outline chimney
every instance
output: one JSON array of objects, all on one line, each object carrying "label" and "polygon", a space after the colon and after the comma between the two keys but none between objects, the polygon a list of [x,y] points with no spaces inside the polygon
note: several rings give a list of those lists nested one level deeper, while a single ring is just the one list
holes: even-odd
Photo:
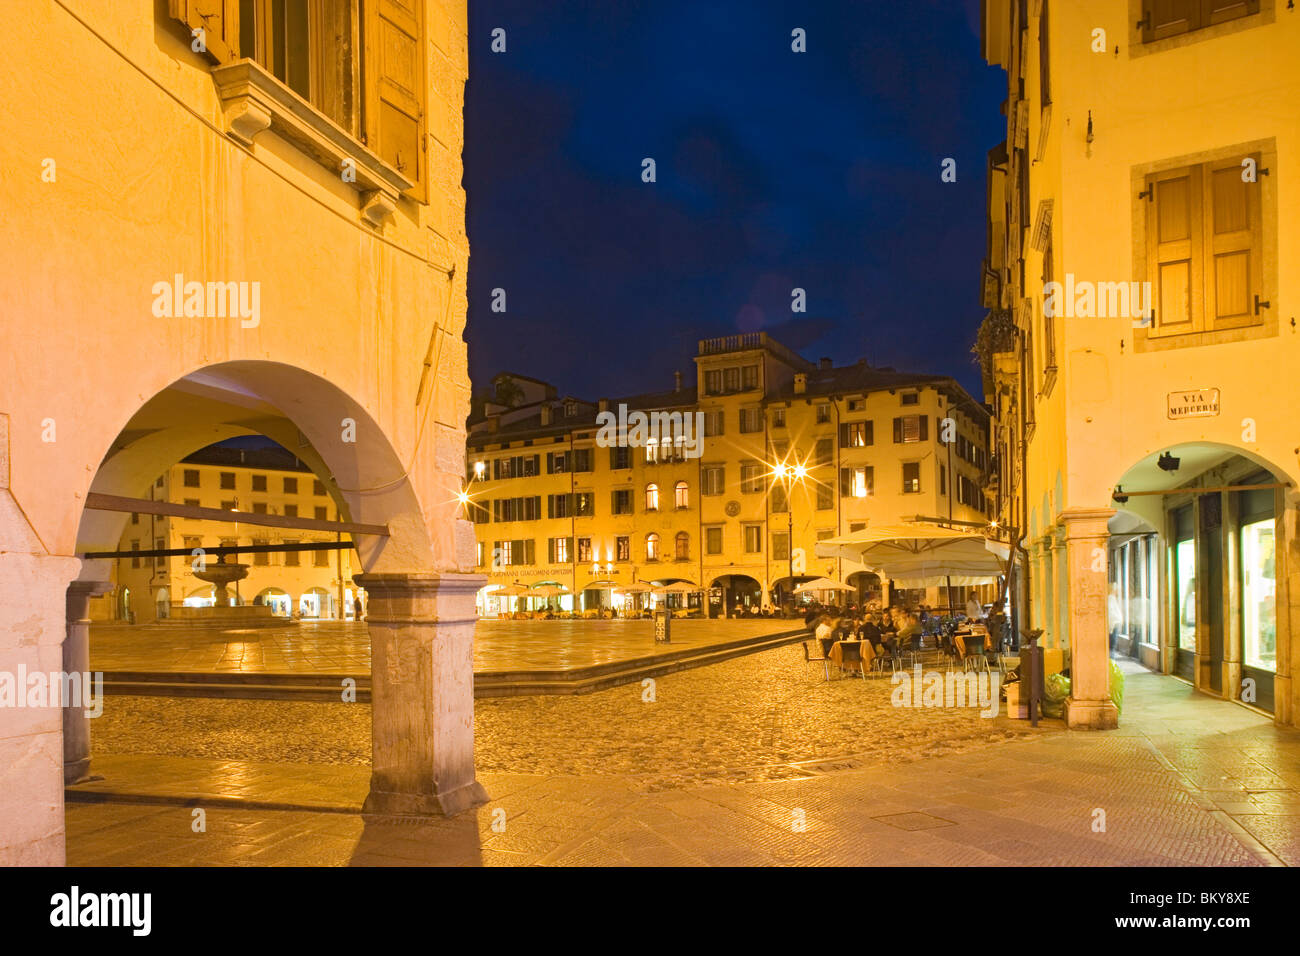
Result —
[{"label": "chimney", "polygon": [[807,378],[807,374],[803,372],[797,372],[794,377],[794,394],[803,394],[806,392]]},{"label": "chimney", "polygon": [[489,433],[496,433],[499,431],[500,421],[500,414],[489,415],[487,421]]},{"label": "chimney", "polygon": [[822,357],[819,362],[819,366],[821,370],[830,370],[832,367],[832,359],[828,357]]},{"label": "chimney", "polygon": [[604,413],[609,411],[609,400],[606,398],[600,398],[598,404],[598,412]]},{"label": "chimney", "polygon": [[552,424],[553,420],[553,407],[548,404],[542,404],[540,412],[542,426],[548,426]]},{"label": "chimney", "polygon": [[674,378],[675,383],[674,388],[674,392],[680,393],[682,389],[682,373],[679,371],[674,371]]}]

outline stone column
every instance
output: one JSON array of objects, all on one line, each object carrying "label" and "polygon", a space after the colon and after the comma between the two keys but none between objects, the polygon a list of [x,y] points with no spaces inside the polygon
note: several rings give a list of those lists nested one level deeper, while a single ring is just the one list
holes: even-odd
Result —
[{"label": "stone column", "polygon": [[1061,515],[1065,527],[1067,572],[1069,584],[1069,619],[1072,652],[1071,665],[1071,694],[1066,703],[1066,719],[1068,727],[1083,729],[1110,729],[1118,726],[1118,713],[1109,693],[1109,665],[1107,611],[1107,547],[1109,535],[1107,523],[1115,511],[1108,509],[1069,509]]},{"label": "stone column", "polygon": [[487,794],[475,777],[473,745],[473,670],[472,647],[476,621],[475,596],[487,579],[483,575],[440,572],[362,574],[352,578],[368,595],[367,616],[372,648],[372,781],[364,813],[414,815],[451,815],[487,801]]},{"label": "stone column", "polygon": [[1066,533],[1064,527],[1058,527],[1052,532],[1051,541],[1054,553],[1053,565],[1056,569],[1055,618],[1053,630],[1054,635],[1053,648],[1067,648],[1071,646],[1070,597],[1070,578],[1067,572],[1068,564]]},{"label": "stone column", "polygon": [[[68,675],[81,674],[83,678],[89,675],[89,604],[92,597],[102,595],[112,590],[110,582],[77,580],[68,585],[66,599],[66,633],[62,647],[62,671]],[[64,701],[62,719],[63,735],[64,783],[71,784],[87,778],[89,771],[91,746],[90,733],[90,720],[86,706],[88,693],[93,691],[94,685],[83,680],[79,685],[82,698],[78,701]]]},{"label": "stone column", "polygon": [[1039,599],[1036,606],[1037,626],[1044,630],[1040,642],[1040,647],[1054,646],[1055,641],[1056,619],[1054,610],[1057,588],[1055,583],[1058,570],[1053,568],[1053,555],[1050,536],[1045,536],[1034,545],[1040,571],[1037,576]]}]

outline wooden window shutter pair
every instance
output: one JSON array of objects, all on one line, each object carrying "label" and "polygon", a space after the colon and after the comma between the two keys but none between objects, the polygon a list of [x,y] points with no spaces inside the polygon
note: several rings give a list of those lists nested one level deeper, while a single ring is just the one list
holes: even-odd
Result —
[{"label": "wooden window shutter pair", "polygon": [[1261,157],[1255,155],[1165,171],[1147,177],[1146,237],[1148,270],[1155,320],[1148,334],[1157,337],[1241,327],[1261,323],[1259,298],[1262,290],[1262,238],[1259,182],[1244,182],[1241,159],[1252,158],[1258,170]]},{"label": "wooden window shutter pair", "polygon": [[1142,8],[1143,18],[1138,24],[1142,30],[1142,42],[1148,43],[1257,13],[1259,12],[1259,0],[1143,0]]},{"label": "wooden window shutter pair", "polygon": [[217,64],[229,63],[240,58],[239,0],[168,0],[169,15],[187,26],[195,37],[202,36],[206,55]]}]

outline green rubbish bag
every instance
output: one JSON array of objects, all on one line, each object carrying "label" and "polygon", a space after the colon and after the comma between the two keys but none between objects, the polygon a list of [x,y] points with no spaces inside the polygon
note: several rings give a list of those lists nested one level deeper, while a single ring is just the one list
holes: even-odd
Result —
[{"label": "green rubbish bag", "polygon": [[1125,675],[1113,659],[1109,663],[1109,691],[1118,713],[1122,712],[1125,682]]},{"label": "green rubbish bag", "polygon": [[1064,702],[1069,695],[1071,688],[1070,678],[1058,673],[1046,677],[1044,683],[1044,695],[1041,707],[1043,716],[1051,718],[1062,718]]}]

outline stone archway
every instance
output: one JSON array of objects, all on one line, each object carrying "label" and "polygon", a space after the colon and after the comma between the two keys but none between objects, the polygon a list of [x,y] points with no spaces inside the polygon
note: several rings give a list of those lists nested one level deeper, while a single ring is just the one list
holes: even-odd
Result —
[{"label": "stone archway", "polygon": [[[156,476],[192,451],[232,434],[263,433],[289,443],[331,489],[346,520],[387,527],[388,535],[354,535],[364,572],[354,579],[365,591],[372,650],[372,781],[365,811],[386,814],[451,814],[483,802],[487,797],[475,777],[473,757],[473,598],[482,576],[457,572],[457,557],[436,539],[456,524],[454,471],[440,472],[411,434],[405,461],[384,427],[358,402],[322,377],[282,362],[237,361],[204,368],[179,379],[139,406],[104,450],[86,455],[101,464],[89,474],[49,474],[51,485],[61,481],[69,502],[84,502],[86,493],[141,498]],[[64,556],[51,555],[29,523],[24,554],[0,555],[0,582],[34,596],[28,611],[66,621],[62,643],[42,643],[28,670],[88,672],[89,598],[108,590],[108,561],[79,559],[81,553],[115,550],[128,514],[78,507],[70,510],[77,528]],[[85,777],[91,765],[91,727],[83,706],[48,714],[37,761],[25,763],[15,747],[28,741],[0,742],[0,759],[12,779],[20,768],[31,800],[58,794],[65,782]],[[42,825],[57,835],[57,857],[62,858],[62,800],[56,800],[59,816]],[[62,591],[67,596],[56,612],[49,602]],[[24,529],[10,519],[3,530]]]},{"label": "stone archway", "polygon": [[[1159,446],[1138,459],[1117,476],[1111,504],[1115,510],[1106,523],[1107,572],[1105,621],[1109,652],[1132,657],[1154,670],[1179,676],[1203,692],[1246,703],[1272,713],[1280,725],[1294,722],[1294,632],[1299,608],[1290,584],[1295,565],[1297,491],[1287,470],[1254,450],[1220,442],[1198,441]],[[1046,595],[1057,600],[1052,609],[1065,621],[1066,595]]]}]

